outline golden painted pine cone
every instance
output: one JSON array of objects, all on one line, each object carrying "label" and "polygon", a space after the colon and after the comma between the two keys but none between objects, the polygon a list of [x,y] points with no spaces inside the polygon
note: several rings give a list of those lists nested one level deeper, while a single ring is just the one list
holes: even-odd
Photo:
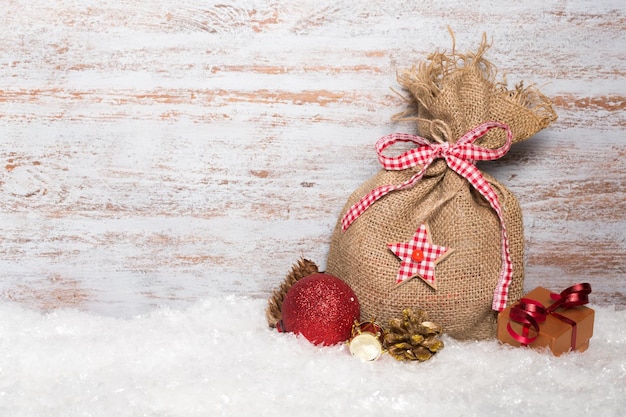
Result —
[{"label": "golden painted pine cone", "polygon": [[384,336],[384,346],[387,350],[389,354],[398,360],[413,360],[424,361],[430,359],[435,353],[443,348],[444,344],[440,337],[443,329],[439,325],[429,321],[426,313],[420,310],[414,313],[412,309],[408,308],[403,310],[403,315],[402,319],[396,318],[390,320]]}]

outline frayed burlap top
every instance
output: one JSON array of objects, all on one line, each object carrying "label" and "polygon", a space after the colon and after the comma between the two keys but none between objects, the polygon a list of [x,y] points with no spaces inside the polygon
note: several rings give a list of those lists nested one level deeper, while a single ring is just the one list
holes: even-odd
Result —
[{"label": "frayed burlap top", "polygon": [[[348,283],[359,297],[363,320],[375,319],[384,325],[392,318],[401,317],[403,308],[424,309],[432,321],[440,324],[450,336],[460,339],[481,339],[495,337],[496,315],[491,308],[494,292],[502,265],[501,226],[497,214],[469,182],[447,167],[445,161],[438,160],[430,166],[424,177],[412,188],[392,192],[371,205],[344,233],[341,229],[340,219],[355,202],[378,186],[402,183],[418,171],[419,167],[403,171],[381,171],[363,184],[350,196],[343,209],[332,237],[326,271]],[[525,140],[557,119],[548,99],[534,88],[520,85],[509,91],[504,83],[495,81],[497,71],[483,56],[488,47],[484,38],[476,53],[457,54],[453,48],[451,53],[434,53],[423,64],[398,74],[399,83],[411,94],[411,107],[396,118],[416,121],[419,135],[433,141],[445,140],[453,143],[471,129],[487,121],[496,121],[508,124],[512,131],[514,143]],[[436,291],[418,277],[399,285],[395,283],[401,261],[388,249],[388,244],[408,241],[423,222],[429,225],[432,243],[453,249],[452,253],[436,265],[435,273]],[[508,304],[516,301],[522,296],[524,275],[524,239],[521,207],[514,195],[495,179],[482,173],[499,197],[508,234],[513,268],[513,278],[509,289]],[[503,131],[496,128],[475,143],[494,149],[504,144],[506,137]]]}]

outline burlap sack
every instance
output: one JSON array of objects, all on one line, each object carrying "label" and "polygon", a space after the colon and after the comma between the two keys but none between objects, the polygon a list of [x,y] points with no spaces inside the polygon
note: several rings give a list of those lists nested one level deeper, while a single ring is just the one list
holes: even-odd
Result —
[{"label": "burlap sack", "polygon": [[[351,286],[359,298],[363,320],[375,319],[384,325],[393,317],[401,317],[403,308],[424,309],[432,321],[441,324],[450,336],[460,339],[480,339],[496,337],[496,312],[491,309],[494,292],[502,267],[502,237],[500,220],[489,203],[465,179],[449,168],[444,160],[436,160],[427,170],[425,176],[411,188],[392,192],[375,202],[343,232],[340,220],[351,206],[372,190],[382,185],[402,183],[418,171],[420,167],[399,171],[382,170],[356,190],[348,199],[332,236],[326,272],[341,278]],[[513,143],[525,140],[557,119],[548,99],[534,88],[524,88],[521,84],[509,91],[504,83],[496,82],[496,70],[483,56],[489,46],[484,38],[477,52],[465,54],[449,53],[434,53],[423,64],[399,74],[398,81],[411,95],[411,108],[398,117],[417,121],[418,135],[433,141],[442,139],[452,143],[476,126],[488,121],[497,121],[508,125],[513,133]],[[387,244],[408,241],[422,223],[428,225],[433,243],[454,249],[452,253],[435,266],[436,290],[417,277],[398,285],[396,279],[401,260],[388,248]],[[498,196],[508,236],[513,275],[508,294],[508,305],[522,296],[524,273],[524,244],[522,214],[518,201],[505,187],[492,177],[482,173]],[[477,141],[478,145],[492,149],[500,147],[507,139],[503,130],[493,129]]]}]

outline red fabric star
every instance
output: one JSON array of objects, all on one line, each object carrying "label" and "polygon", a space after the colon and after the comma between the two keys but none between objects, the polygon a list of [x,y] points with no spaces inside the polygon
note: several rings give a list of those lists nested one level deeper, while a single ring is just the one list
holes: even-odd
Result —
[{"label": "red fabric star", "polygon": [[452,249],[432,244],[430,240],[428,225],[422,224],[408,243],[404,242],[392,244],[388,244],[389,249],[402,261],[396,280],[398,284],[405,282],[417,275],[421,278],[434,289],[436,289],[434,274],[436,264],[442,260],[453,251]]}]

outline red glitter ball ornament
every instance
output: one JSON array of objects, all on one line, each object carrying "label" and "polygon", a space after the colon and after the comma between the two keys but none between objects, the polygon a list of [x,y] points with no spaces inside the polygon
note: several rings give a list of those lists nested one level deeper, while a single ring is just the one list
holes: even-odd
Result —
[{"label": "red glitter ball ornament", "polygon": [[299,280],[290,288],[285,296],[282,307],[282,322],[278,327],[279,331],[293,332],[301,334],[313,344],[332,345],[345,341],[349,339],[354,321],[360,319],[360,306],[356,295],[348,285],[337,277],[323,273],[315,273]]}]

